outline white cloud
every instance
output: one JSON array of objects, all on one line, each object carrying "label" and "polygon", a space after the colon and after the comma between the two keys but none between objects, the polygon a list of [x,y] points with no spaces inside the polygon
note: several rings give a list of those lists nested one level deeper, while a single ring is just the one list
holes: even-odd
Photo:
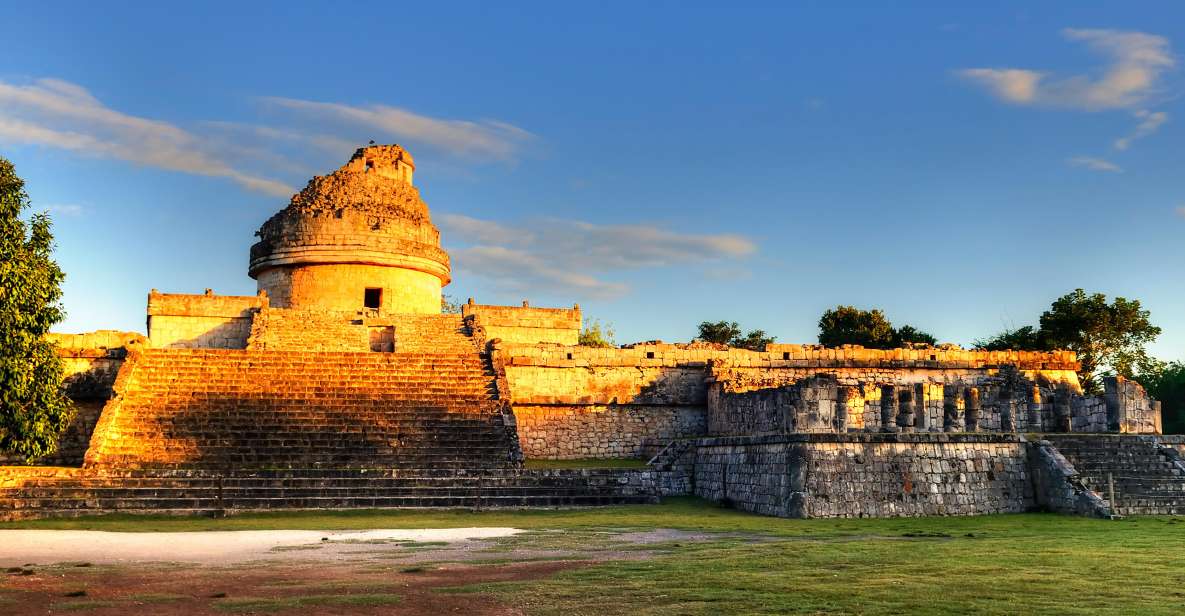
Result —
[{"label": "white cloud", "polygon": [[67,217],[78,217],[84,214],[87,208],[77,204],[51,204],[43,208],[51,214],[56,214]]},{"label": "white cloud", "polygon": [[1148,136],[1156,132],[1164,123],[1168,121],[1168,114],[1162,111],[1156,112],[1151,112],[1147,110],[1138,110],[1133,114],[1139,121],[1133,132],[1126,136],[1118,139],[1113,144],[1116,149],[1121,150],[1127,150],[1134,141]]},{"label": "white cloud", "polygon": [[494,120],[473,121],[436,118],[415,113],[401,108],[378,104],[362,106],[274,97],[268,97],[264,101],[322,121],[339,122],[353,125],[369,131],[375,139],[391,137],[437,148],[454,154],[490,157],[501,160],[513,160],[522,144],[534,136],[529,132],[507,123]]},{"label": "white cloud", "polygon": [[49,146],[96,156],[115,158],[143,165],[207,176],[227,178],[249,189],[279,196],[291,196],[291,188],[276,180],[240,171],[212,152],[203,139],[181,128],[166,122],[125,114],[104,105],[83,87],[57,79],[41,79],[27,85],[17,85],[0,81],[0,141]]},{"label": "white cloud", "polygon": [[1093,157],[1083,156],[1068,158],[1067,163],[1073,166],[1082,167],[1096,171],[1117,173],[1121,173],[1123,169],[1117,165],[1107,160]]},{"label": "white cloud", "polygon": [[1022,68],[972,68],[960,70],[958,74],[982,86],[998,98],[1012,104],[1045,106],[1093,111],[1133,107],[1144,102],[1156,93],[1157,82],[1163,72],[1176,64],[1167,38],[1146,33],[1099,29],[1064,29],[1061,34],[1068,40],[1083,43],[1108,61],[1095,75],[1081,74],[1059,77],[1045,71]]},{"label": "white cloud", "polygon": [[686,263],[727,261],[746,257],[756,252],[756,245],[747,238],[732,234],[701,235],[677,233],[649,225],[598,225],[586,222],[551,219],[532,220],[516,227],[459,215],[444,215],[439,218],[446,241],[458,241],[469,246],[452,252],[460,267],[475,275],[489,279],[505,290],[544,290],[575,293],[595,297],[618,296],[628,291],[628,285],[601,279],[606,274],[646,268],[666,267]]}]

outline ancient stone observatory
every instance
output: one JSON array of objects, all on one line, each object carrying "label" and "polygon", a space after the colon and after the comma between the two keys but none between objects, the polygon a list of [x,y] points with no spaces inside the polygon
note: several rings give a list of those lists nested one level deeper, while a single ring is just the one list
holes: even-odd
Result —
[{"label": "ancient stone observatory", "polygon": [[289,206],[264,223],[257,233],[260,241],[251,248],[249,275],[257,280],[259,291],[266,291],[272,307],[354,310],[364,307],[386,313],[410,313],[439,314],[441,305],[441,288],[451,280],[448,254],[440,248],[438,229],[431,222],[428,210],[413,182],[414,163],[410,155],[398,145],[382,145],[358,149],[348,163],[330,175],[314,177],[303,190],[292,198]]}]

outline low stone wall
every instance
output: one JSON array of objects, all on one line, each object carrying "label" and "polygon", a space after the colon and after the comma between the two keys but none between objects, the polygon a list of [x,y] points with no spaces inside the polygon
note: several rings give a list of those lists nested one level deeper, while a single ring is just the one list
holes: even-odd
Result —
[{"label": "low stone wall", "polygon": [[999,434],[963,435],[796,434],[759,437],[729,437],[702,439],[697,443],[694,476],[695,494],[710,500],[729,503],[739,509],[782,517],[886,517],[932,515],[970,515],[1026,511],[1036,506],[1029,477],[1025,442],[1018,436]]},{"label": "low stone wall", "polygon": [[705,434],[704,407],[686,406],[619,405],[514,405],[519,439],[523,453],[527,458],[548,459],[613,458],[636,458],[643,455],[644,443],[649,439],[661,442]]},{"label": "low stone wall", "polygon": [[462,305],[462,315],[466,318],[474,318],[476,326],[484,328],[489,339],[500,339],[505,342],[530,344],[545,343],[564,345],[578,345],[581,322],[581,312],[578,305],[571,308],[545,308],[484,305],[474,304],[471,299],[469,303]]},{"label": "low stone wall", "polygon": [[254,315],[268,304],[267,295],[249,296],[216,296],[209,290],[204,294],[163,294],[154,289],[149,293],[147,312],[150,345],[155,348],[208,348],[239,349],[246,348]]}]

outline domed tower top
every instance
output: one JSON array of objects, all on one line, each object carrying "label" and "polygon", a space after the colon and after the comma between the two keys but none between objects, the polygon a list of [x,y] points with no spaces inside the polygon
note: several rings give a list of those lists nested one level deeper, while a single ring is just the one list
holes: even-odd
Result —
[{"label": "domed tower top", "polygon": [[338,310],[370,309],[388,313],[440,313],[441,287],[450,281],[449,258],[439,245],[439,232],[431,221],[428,208],[413,185],[414,163],[410,154],[399,145],[376,145],[358,149],[346,164],[330,175],[313,177],[302,191],[294,196],[288,206],[267,220],[256,234],[260,239],[251,249],[249,275],[257,280],[259,289],[267,291],[273,306]]}]

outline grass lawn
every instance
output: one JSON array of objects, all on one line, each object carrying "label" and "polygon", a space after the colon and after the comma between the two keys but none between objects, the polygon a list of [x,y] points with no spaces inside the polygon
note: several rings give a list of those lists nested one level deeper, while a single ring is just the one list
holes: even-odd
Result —
[{"label": "grass lawn", "polygon": [[[338,529],[509,526],[539,531],[506,541],[544,541],[576,549],[590,537],[632,529],[673,529],[720,534],[697,540],[675,540],[644,546],[648,556],[632,560],[617,556],[586,566],[576,566],[539,579],[475,584],[461,576],[454,585],[434,591],[467,594],[487,593],[530,614],[769,614],[802,613],[926,614],[949,613],[1042,614],[1185,614],[1185,518],[1138,518],[1108,521],[1040,514],[947,518],[852,520],[789,520],[761,517],[720,508],[692,499],[671,499],[663,505],[570,510],[492,511],[393,511],[253,514],[220,519],[187,519],[122,516],[69,520],[48,520],[1,524],[0,528],[58,528],[120,530]],[[506,566],[504,561],[483,567]]]}]

